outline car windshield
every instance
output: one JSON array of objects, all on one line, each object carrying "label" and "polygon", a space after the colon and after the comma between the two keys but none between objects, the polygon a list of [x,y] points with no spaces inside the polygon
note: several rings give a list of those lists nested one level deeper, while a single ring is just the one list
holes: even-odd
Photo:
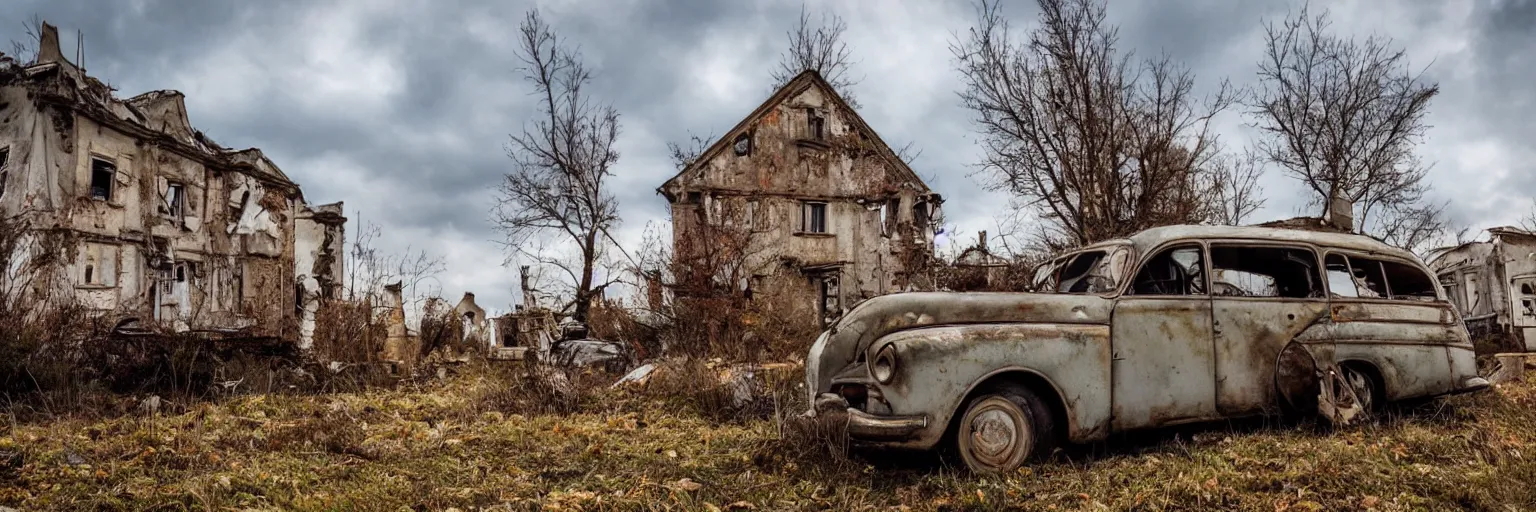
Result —
[{"label": "car windshield", "polygon": [[1036,271],[1033,290],[1042,293],[1085,294],[1098,294],[1115,292],[1125,274],[1129,257],[1129,248],[1122,246],[1104,249],[1085,251],[1058,258],[1040,266]]}]

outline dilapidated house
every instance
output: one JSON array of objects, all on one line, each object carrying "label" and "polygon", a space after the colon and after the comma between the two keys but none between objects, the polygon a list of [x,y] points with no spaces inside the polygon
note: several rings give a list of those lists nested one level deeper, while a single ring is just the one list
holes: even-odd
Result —
[{"label": "dilapidated house", "polygon": [[701,280],[749,294],[770,291],[802,299],[807,315],[818,314],[823,322],[863,299],[906,289],[916,281],[916,272],[930,261],[941,200],[820,75],[809,70],[788,82],[657,191],[672,205],[674,259],[684,265],[679,280],[678,294],[685,294]]},{"label": "dilapidated house", "polygon": [[340,292],[345,219],[340,203],[310,207],[298,186],[258,149],[232,150],[219,145],[190,125],[183,95],[173,90],[153,91],[121,100],[112,88],[62,56],[56,28],[43,23],[36,59],[25,64],[0,56],[0,213],[26,222],[28,257],[38,262],[30,293],[42,300],[73,300],[101,312],[162,322],[180,329],[248,328],[308,344],[319,302]]},{"label": "dilapidated house", "polygon": [[1447,295],[1455,305],[1475,338],[1499,338],[1507,341],[1506,350],[1536,351],[1536,233],[1513,227],[1497,227],[1488,230],[1489,240],[1471,242],[1439,250],[1430,255],[1428,265],[1436,274]]}]

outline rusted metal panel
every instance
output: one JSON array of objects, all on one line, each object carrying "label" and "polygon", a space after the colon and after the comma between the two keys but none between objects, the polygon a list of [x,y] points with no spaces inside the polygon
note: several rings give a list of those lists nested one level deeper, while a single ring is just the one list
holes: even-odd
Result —
[{"label": "rusted metal panel", "polygon": [[969,392],[989,378],[1015,372],[1032,372],[1052,383],[1066,407],[1065,424],[1069,438],[1078,441],[1097,439],[1107,434],[1110,416],[1110,353],[1108,328],[1100,325],[1061,325],[1007,323],[933,327],[903,331],[883,338],[870,347],[873,352],[889,345],[896,351],[896,373],[889,384],[876,386],[893,415],[929,414],[933,419],[902,446],[927,449],[937,443]]},{"label": "rusted metal panel", "polygon": [[1169,298],[1135,297],[1122,298],[1115,307],[1112,327],[1114,354],[1113,405],[1115,430],[1168,424],[1191,419],[1216,417],[1215,364],[1210,298],[1201,296]]},{"label": "rusted metal panel", "polygon": [[811,388],[825,392],[831,376],[854,362],[877,339],[893,332],[932,325],[1019,322],[1050,324],[1108,324],[1112,302],[1104,297],[1091,295],[1000,293],[959,293],[915,292],[886,295],[866,300],[846,314],[828,333],[825,341],[814,345],[807,366],[817,378]]},{"label": "rusted metal panel", "polygon": [[1275,383],[1281,349],[1310,329],[1325,330],[1318,322],[1325,319],[1328,309],[1326,300],[1285,300],[1217,297],[1213,301],[1216,369],[1217,409],[1221,414],[1232,415],[1270,412],[1281,403]]}]

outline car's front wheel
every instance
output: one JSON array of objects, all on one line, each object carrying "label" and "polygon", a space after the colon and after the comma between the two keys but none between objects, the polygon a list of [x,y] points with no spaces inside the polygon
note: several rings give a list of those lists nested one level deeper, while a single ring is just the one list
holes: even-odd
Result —
[{"label": "car's front wheel", "polygon": [[1041,399],[1028,389],[1020,386],[1002,386],[977,396],[968,402],[956,432],[956,446],[961,457],[971,471],[986,474],[998,474],[1012,471],[1027,461],[1050,453],[1054,446],[1054,423],[1050,410]]}]

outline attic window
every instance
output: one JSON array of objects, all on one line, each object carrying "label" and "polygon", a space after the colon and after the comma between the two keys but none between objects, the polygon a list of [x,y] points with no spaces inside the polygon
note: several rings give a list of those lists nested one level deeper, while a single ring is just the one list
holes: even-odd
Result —
[{"label": "attic window", "polygon": [[824,139],[824,131],[825,119],[817,113],[815,109],[807,109],[807,125],[808,133],[812,139],[819,141]]},{"label": "attic window", "polygon": [[699,191],[689,191],[686,195],[685,204],[698,204],[702,202],[702,193]]},{"label": "attic window", "polygon": [[113,182],[116,172],[115,163],[99,158],[91,158],[91,174],[90,191],[92,199],[111,200],[113,189]]},{"label": "attic window", "polygon": [[738,156],[750,156],[752,143],[750,133],[743,133],[737,136],[733,144],[734,153]]}]

